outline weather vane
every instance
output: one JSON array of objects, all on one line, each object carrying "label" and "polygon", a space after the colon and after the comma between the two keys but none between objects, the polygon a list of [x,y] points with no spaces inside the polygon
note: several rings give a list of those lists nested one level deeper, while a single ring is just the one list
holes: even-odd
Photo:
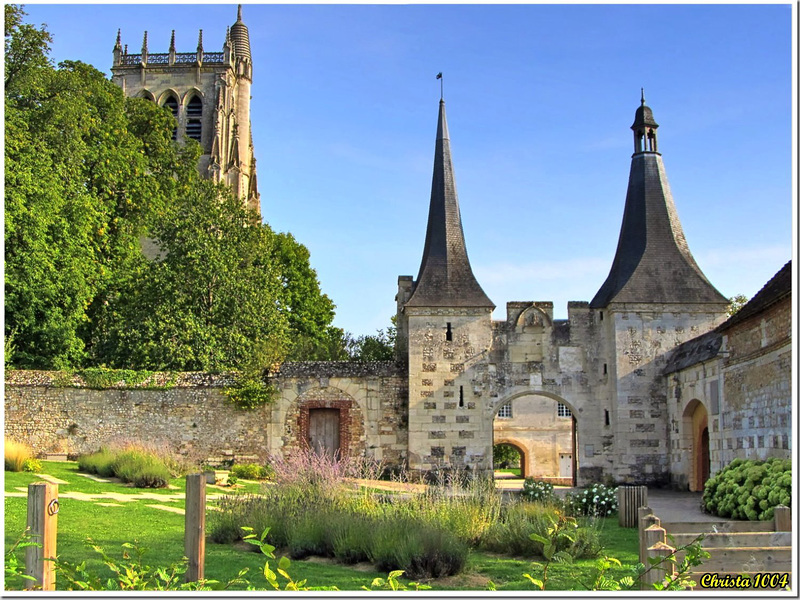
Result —
[{"label": "weather vane", "polygon": [[443,100],[443,77],[442,72],[440,72],[436,75],[436,79],[440,80],[440,86],[441,100]]}]

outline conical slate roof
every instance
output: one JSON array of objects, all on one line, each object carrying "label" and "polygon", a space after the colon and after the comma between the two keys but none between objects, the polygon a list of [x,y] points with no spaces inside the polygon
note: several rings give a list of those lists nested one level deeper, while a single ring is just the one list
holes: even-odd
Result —
[{"label": "conical slate roof", "polygon": [[[660,153],[638,146],[632,160],[623,219],[616,254],[608,277],[590,304],[590,308],[602,308],[613,302],[638,303],[702,303],[727,304],[728,300],[709,282],[696,263],[688,247],[676,210]],[[637,111],[633,129],[645,126],[657,127],[650,108],[643,104]]]},{"label": "conical slate roof", "polygon": [[495,305],[486,295],[474,276],[467,254],[460,214],[450,148],[450,143],[445,111],[445,102],[440,101],[431,196],[425,245],[420,269],[413,293],[405,306],[416,307],[466,307],[475,308],[488,307],[493,309]]}]

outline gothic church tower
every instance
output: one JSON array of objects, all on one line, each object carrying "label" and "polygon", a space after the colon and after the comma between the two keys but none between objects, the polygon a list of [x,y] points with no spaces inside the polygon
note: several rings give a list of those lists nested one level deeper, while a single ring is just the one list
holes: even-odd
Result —
[{"label": "gothic church tower", "polygon": [[250,121],[250,90],[252,82],[252,64],[248,29],[242,19],[242,8],[239,4],[237,20],[228,30],[221,52],[206,52],[203,47],[202,29],[199,34],[196,52],[176,53],[174,29],[168,53],[149,53],[147,32],[145,32],[140,54],[129,54],[127,44],[123,48],[120,31],[113,50],[112,81],[121,87],[127,96],[146,98],[171,110],[178,123],[172,138],[179,141],[190,138],[200,142],[203,153],[198,165],[201,173],[232,188],[247,208],[260,212],[260,196],[258,191]]},{"label": "gothic church tower", "polygon": [[491,465],[491,437],[483,428],[492,426],[481,418],[483,406],[472,387],[475,362],[485,358],[492,342],[491,315],[494,306],[475,278],[467,255],[456,188],[444,102],[440,100],[431,195],[425,244],[420,269],[416,282],[406,275],[399,278],[398,305],[398,334],[403,352],[407,352],[409,385],[408,460],[410,469],[420,472],[439,467],[452,467],[484,470]]}]

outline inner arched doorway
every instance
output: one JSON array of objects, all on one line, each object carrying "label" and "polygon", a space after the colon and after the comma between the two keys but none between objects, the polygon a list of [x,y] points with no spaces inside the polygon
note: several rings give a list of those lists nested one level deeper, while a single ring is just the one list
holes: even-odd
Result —
[{"label": "inner arched doorway", "polygon": [[495,407],[492,427],[494,444],[511,444],[520,450],[521,457],[521,471],[524,477],[533,477],[561,485],[576,485],[577,473],[577,428],[572,406],[558,396],[542,393],[523,392],[501,400]]},{"label": "inner arched doorway", "polygon": [[682,447],[689,451],[690,455],[689,491],[699,492],[704,490],[705,482],[710,478],[710,447],[708,423],[708,413],[706,408],[700,400],[695,399],[688,403],[683,415],[683,442]]}]

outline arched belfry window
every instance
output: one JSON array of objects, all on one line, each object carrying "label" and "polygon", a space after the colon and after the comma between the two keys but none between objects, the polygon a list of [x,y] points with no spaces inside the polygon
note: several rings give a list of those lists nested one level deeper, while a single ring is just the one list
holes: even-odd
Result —
[{"label": "arched belfry window", "polygon": [[186,127],[186,136],[199,142],[200,142],[202,133],[202,99],[196,95],[191,98],[186,109],[187,122]]},{"label": "arched belfry window", "polygon": [[[163,106],[171,111],[172,116],[175,118],[177,123],[178,115],[178,103],[177,99],[173,96],[169,96],[164,102]],[[172,133],[172,140],[176,140],[177,136],[177,124]]]}]

